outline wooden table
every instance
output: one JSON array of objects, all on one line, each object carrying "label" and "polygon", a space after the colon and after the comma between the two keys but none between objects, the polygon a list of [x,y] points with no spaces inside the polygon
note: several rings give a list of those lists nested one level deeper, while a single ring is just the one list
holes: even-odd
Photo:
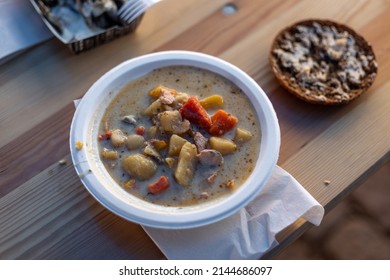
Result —
[{"label": "wooden table", "polygon": [[[180,49],[198,51],[218,56],[240,67],[256,80],[268,95],[274,106],[280,122],[282,141],[278,164],[290,173],[328,210],[338,203],[375,169],[389,157],[390,139],[390,55],[390,32],[390,1],[380,1],[314,1],[186,0],[163,0],[148,11],[136,32],[79,55],[74,55],[55,38],[29,50],[0,66],[0,259],[162,259],[163,255],[139,225],[127,221],[107,211],[89,195],[82,185],[71,163],[68,143],[69,129],[74,110],[73,100],[81,97],[102,74],[121,62],[139,55],[162,50]],[[379,73],[374,84],[365,95],[347,106],[337,107],[323,107],[307,104],[286,93],[273,78],[268,62],[268,54],[271,42],[278,30],[295,21],[312,17],[331,19],[348,24],[372,43],[379,65]],[[263,257],[269,259],[294,240],[310,226],[299,220],[278,235],[280,245]],[[230,15],[223,14],[223,6],[233,2],[238,11]],[[63,159],[68,163],[62,165],[58,162]],[[323,180],[329,180],[330,184],[326,186]]]}]

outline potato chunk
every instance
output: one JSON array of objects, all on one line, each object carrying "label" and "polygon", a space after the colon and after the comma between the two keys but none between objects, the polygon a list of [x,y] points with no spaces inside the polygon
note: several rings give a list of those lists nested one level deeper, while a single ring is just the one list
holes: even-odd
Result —
[{"label": "potato chunk", "polygon": [[215,150],[219,151],[222,155],[225,155],[230,154],[236,151],[237,147],[237,146],[234,142],[229,139],[221,137],[211,137],[209,140],[210,147]]},{"label": "potato chunk", "polygon": [[160,100],[158,99],[157,99],[146,108],[144,112],[144,115],[148,116],[152,116],[162,111],[162,104]]},{"label": "potato chunk", "polygon": [[201,100],[200,99],[200,104],[206,109],[211,109],[221,107],[223,106],[223,97],[219,95],[211,95],[213,96],[209,96]]},{"label": "potato chunk", "polygon": [[182,104],[186,102],[189,98],[189,95],[187,93],[179,92],[175,95],[175,102],[178,104]]},{"label": "potato chunk", "polygon": [[132,150],[141,148],[143,145],[145,141],[144,137],[140,135],[134,134],[128,136],[125,141],[125,146],[126,146],[128,150]]},{"label": "potato chunk", "polygon": [[162,113],[161,112],[158,116],[162,130],[173,134],[182,134],[189,130],[190,128],[190,122],[187,120],[183,120],[182,116],[180,115],[179,111],[175,110],[173,111],[166,111]]},{"label": "potato chunk", "polygon": [[159,153],[152,145],[148,144],[143,150],[144,154],[145,154],[159,161],[160,162],[164,161],[163,160],[163,159]]},{"label": "potato chunk", "polygon": [[184,144],[188,142],[187,140],[175,134],[173,134],[170,139],[169,144],[168,155],[170,156],[174,156],[179,155],[181,149]]},{"label": "potato chunk", "polygon": [[238,128],[237,128],[235,133],[234,142],[238,144],[242,144],[249,141],[252,137],[252,133],[251,132],[244,129]]},{"label": "potato chunk", "polygon": [[116,160],[118,157],[117,151],[108,149],[106,148],[105,147],[101,153],[102,158],[106,159],[107,160]]},{"label": "potato chunk", "polygon": [[191,182],[195,174],[197,161],[197,149],[195,145],[188,142],[183,145],[183,146],[180,152],[177,167],[175,171],[174,176],[176,180],[180,185],[184,186],[188,186]]},{"label": "potato chunk", "polygon": [[165,157],[165,162],[168,167],[172,169],[175,165],[176,163],[176,159],[171,157],[167,157],[166,159]]},{"label": "potato chunk", "polygon": [[140,180],[145,180],[150,178],[155,174],[157,170],[157,166],[153,160],[144,155],[140,154],[132,154],[134,155],[130,155],[122,160],[122,167],[129,175],[134,177]]},{"label": "potato chunk", "polygon": [[158,129],[158,127],[156,126],[151,126],[147,131],[147,135],[149,139],[152,139],[157,137]]},{"label": "potato chunk", "polygon": [[116,130],[113,130],[111,135],[110,138],[111,144],[115,147],[119,147],[123,145],[125,141],[126,137],[124,133],[119,129],[114,129]]}]

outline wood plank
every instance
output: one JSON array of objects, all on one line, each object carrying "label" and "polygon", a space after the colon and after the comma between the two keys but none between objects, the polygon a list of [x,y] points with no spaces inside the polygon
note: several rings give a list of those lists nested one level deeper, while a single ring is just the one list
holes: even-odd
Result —
[{"label": "wood plank", "polygon": [[[388,119],[390,112],[390,83],[386,74],[390,72],[390,64],[387,53],[390,34],[382,32],[383,28],[378,28],[390,15],[389,8],[364,27],[375,40],[376,53],[379,67],[377,79],[368,93],[352,104],[350,111],[317,137],[297,152],[282,165],[290,172],[324,205],[328,204],[343,187],[351,185],[361,175],[390,151],[390,138],[385,136],[390,135],[390,123]],[[328,180],[332,182],[329,186],[324,187],[323,180]]]},{"label": "wood plank", "polygon": [[[390,149],[390,138],[383,135],[390,135],[390,122],[386,121],[390,113],[390,97],[388,94],[390,87],[390,82],[378,89],[375,94],[366,99],[361,103],[355,109],[338,121],[282,164],[282,167],[288,171],[302,184],[306,187],[309,191],[321,204],[326,205],[338,195],[344,191],[345,187],[350,185],[386,154]],[[365,115],[361,112],[378,112],[378,114]],[[332,183],[327,186],[324,185],[324,180],[328,180]],[[366,145],[366,143],[372,143],[372,145]]]},{"label": "wood plank", "polygon": [[[34,122],[27,113],[19,114],[17,118],[30,118],[28,122],[22,122],[17,119],[11,120],[22,124],[16,128],[21,129],[23,125],[31,126],[29,131],[19,136],[0,149],[2,156],[0,160],[0,169],[3,179],[0,183],[0,196],[4,195],[54,162],[65,156],[68,151],[68,133],[72,115],[74,111],[72,104],[68,103],[64,108],[60,109],[62,102],[56,99],[49,100],[45,93],[41,93],[42,96],[35,96],[30,98],[38,98],[45,102],[36,105],[43,108],[39,110],[47,118],[33,126]],[[266,15],[279,12],[283,9],[287,9],[296,2],[288,2],[287,6],[281,4],[286,2],[276,3],[271,2],[259,7],[256,2],[237,1],[238,11],[236,15],[230,16],[223,15],[219,7],[205,17],[197,24],[163,45],[159,50],[175,48],[177,46],[194,50],[217,54],[221,51],[231,47],[232,43],[240,40],[245,33],[257,28],[267,19]],[[53,81],[47,81],[39,92],[48,92],[56,86]],[[68,77],[70,82],[78,76],[86,74],[78,72]],[[43,61],[37,59],[31,59],[28,63],[40,65]],[[211,36],[204,32],[208,25],[213,27]],[[74,99],[81,96],[82,92],[73,94]],[[52,71],[50,64],[43,71]],[[52,116],[47,108],[55,110]],[[10,70],[9,76],[18,74]],[[82,54],[77,58],[83,58],[88,54]],[[208,42],[204,44],[199,44],[199,40]],[[11,97],[21,99],[16,94]],[[70,95],[66,93],[66,99],[69,99]],[[1,136],[9,136],[8,129],[6,134]],[[30,102],[33,100],[26,100],[23,102]],[[322,128],[318,124],[314,127]],[[39,52],[37,57],[43,55]],[[258,20],[260,14],[262,20]],[[43,104],[47,101],[51,104]],[[60,96],[65,96],[59,92]],[[10,116],[11,119],[16,116]]]},{"label": "wood plank", "polygon": [[[181,48],[201,51],[219,56],[237,65],[254,78],[266,91],[274,105],[281,124],[282,144],[279,164],[290,173],[329,210],[353,189],[382,161],[390,157],[389,121],[390,105],[388,73],[390,73],[389,47],[390,35],[387,30],[390,13],[390,1],[280,1],[276,2],[264,1],[263,5],[247,0],[235,0],[239,12],[230,16],[223,16],[220,8],[229,1],[179,1],[162,1],[146,14],[144,21],[137,32],[78,56],[72,56],[57,40],[37,47],[26,54],[0,66],[0,128],[7,133],[0,134],[0,259],[159,259],[164,257],[140,226],[120,218],[106,210],[91,197],[81,184],[70,162],[68,147],[69,124],[74,110],[71,101],[83,95],[86,89],[103,73],[124,59],[149,51]],[[309,17],[327,17],[349,24],[373,43],[379,65],[379,75],[369,92],[348,106],[333,108],[320,107],[307,104],[285,93],[274,80],[268,64],[268,48],[277,30],[294,21]],[[302,234],[311,225],[299,220],[278,235],[282,245],[265,256],[270,257]],[[65,156],[68,165],[58,165],[57,160]],[[323,180],[330,180],[330,185],[324,186]],[[161,19],[162,6],[166,9]],[[78,90],[69,92],[68,87]],[[59,79],[48,79],[57,75]]]},{"label": "wood plank", "polygon": [[[0,195],[4,194],[16,187],[23,179],[27,179],[46,167],[54,161],[58,160],[65,155],[64,151],[67,147],[67,138],[62,136],[68,135],[68,130],[70,119],[69,112],[73,112],[72,105],[68,104],[65,108],[70,109],[70,111],[63,109],[34,127],[0,150],[4,156],[0,160],[0,169],[4,178],[0,184]],[[247,48],[250,55],[246,57],[257,57],[257,49],[247,47],[257,41],[269,42],[274,34],[269,32],[264,33],[260,27],[263,23],[263,18],[257,19],[258,14],[274,15],[280,13],[281,9],[289,9],[293,7],[298,10],[302,7],[296,7],[289,2],[288,6],[270,4],[263,6],[261,12],[255,10],[255,6],[240,1],[237,2],[238,10],[237,16],[224,16],[219,9],[205,18],[198,24],[162,46],[161,49],[169,49],[176,45],[185,48],[194,43],[194,50],[213,53],[224,50],[218,48],[216,44],[197,46],[196,41],[191,41],[191,37],[202,38],[202,36],[194,36],[194,34],[201,34],[207,25],[216,26],[219,20],[223,20],[223,24],[212,32],[219,35],[216,41],[221,43],[225,52],[221,55],[227,59],[239,64],[244,70],[248,69],[250,75],[256,76],[257,69],[250,69],[254,60],[248,60],[246,65],[242,65],[243,57],[235,60],[236,54],[226,47],[232,45],[227,42],[233,38],[237,41],[243,39],[240,34],[244,34],[243,30],[254,29],[242,42],[236,44],[233,48]],[[326,128],[331,123],[347,112],[342,108],[325,108],[306,104],[285,93],[276,83],[270,71],[267,58],[258,59],[259,64],[257,68],[266,69],[257,80],[268,93],[280,120],[282,135],[282,143],[280,157],[281,163],[298,149],[304,146],[315,136]],[[28,141],[39,142],[31,147],[52,147],[56,146],[61,148],[55,152],[51,162],[49,162],[50,158],[42,154],[37,153],[38,149],[32,149],[24,145]],[[240,26],[238,22],[251,17],[250,23]],[[27,160],[37,156],[41,159],[34,163]],[[37,133],[48,137],[37,138]],[[56,122],[60,120],[62,121],[56,127]],[[49,139],[48,135],[53,135],[53,139]],[[266,54],[264,47],[261,51]],[[294,133],[299,129],[300,133]],[[253,25],[257,21],[257,25]]]},{"label": "wood plank", "polygon": [[[336,120],[340,119],[356,106],[364,100],[357,100],[348,106],[338,107],[325,107],[308,104],[294,97],[279,86],[274,77],[269,66],[268,55],[270,45],[277,31],[288,25],[301,19],[312,18],[330,18],[350,25],[354,28],[371,42],[375,42],[374,46],[380,67],[379,76],[382,69],[388,61],[388,52],[381,50],[389,48],[385,45],[388,40],[388,34],[384,33],[386,20],[390,15],[390,3],[386,1],[375,1],[375,3],[367,1],[341,1],[317,1],[315,5],[302,1],[281,13],[275,12],[268,19],[265,26],[260,25],[240,41],[223,53],[221,57],[228,61],[232,62],[252,76],[268,95],[278,116],[281,129],[282,141],[279,162],[283,162],[327,128]],[[348,18],[344,18],[341,12],[348,10]],[[374,85],[384,82],[378,77]],[[242,55],[243,48],[246,53]],[[368,92],[374,92],[373,88]]]},{"label": "wood plank", "polygon": [[73,103],[68,105],[47,118],[41,123],[37,125],[4,146],[0,146],[0,172],[1,176],[0,185],[0,198],[16,188],[20,185],[47,168],[49,166],[69,154],[69,133],[71,121],[75,110]]},{"label": "wood plank", "polygon": [[[19,241],[13,244],[10,239],[0,240],[0,250],[5,258],[35,258],[39,256],[40,258],[53,257],[51,249],[56,248],[56,256],[76,256],[69,252],[76,253],[77,257],[87,257],[76,250],[80,244],[92,250],[102,237],[109,239],[105,230],[97,238],[95,223],[106,218],[106,214],[99,214],[104,210],[98,205],[91,207],[95,203],[89,195],[82,188],[73,170],[69,165],[62,170],[53,166],[50,170],[46,171],[32,180],[36,183],[29,182],[1,200],[0,206],[0,221],[3,226],[1,236],[12,236],[13,240]],[[332,199],[332,195],[338,195],[338,188],[354,183],[344,179],[355,180],[360,178],[351,177],[349,165],[353,163],[353,168],[359,175],[359,168],[363,168],[367,164],[372,165],[371,161],[378,160],[378,154],[368,151],[367,155],[362,156],[359,146],[360,141],[369,141],[383,144],[383,149],[389,150],[390,142],[375,141],[379,139],[371,139],[372,135],[378,135],[375,130],[390,132],[389,123],[377,121],[383,119],[382,115],[377,116],[378,119],[366,116],[367,122],[382,123],[383,126],[373,125],[367,125],[372,130],[364,131],[353,125],[356,115],[352,112],[347,118],[343,118],[332,126],[314,141],[303,148],[300,153],[288,160],[283,167],[290,172],[324,205]],[[370,98],[359,106],[383,106],[386,110],[380,107],[378,109],[386,114],[390,104],[382,102],[382,94],[386,94],[385,90],[377,90],[376,95]],[[64,225],[63,215],[68,209],[72,209],[73,219],[78,219],[79,223],[84,222],[85,226],[78,224],[80,230],[75,226],[72,219]],[[322,161],[323,149],[334,153],[334,162]],[[325,171],[329,174],[336,175],[335,180],[331,179],[331,185],[324,187],[322,179],[327,178],[323,173]],[[106,257],[123,257],[114,251],[110,254],[104,250],[98,251],[97,258],[103,257],[104,251]],[[46,223],[53,230],[42,236],[42,232],[38,229],[45,228]],[[128,236],[119,238],[115,241],[125,246]],[[351,162],[339,162],[337,156],[344,158],[350,158]],[[315,166],[315,174],[308,174],[305,170],[309,170]],[[152,247],[150,241],[142,239],[142,243]],[[305,184],[306,180],[310,182],[319,182],[314,186]],[[69,186],[78,190],[62,192]],[[350,139],[361,138],[351,146]],[[67,185],[61,186],[65,180],[64,176],[70,181]],[[112,218],[107,218],[105,225],[112,223]],[[12,219],[2,219],[7,216],[12,212]],[[343,150],[351,156],[345,157],[341,152]],[[43,201],[51,201],[50,206],[46,205]],[[61,206],[53,199],[55,195]],[[64,245],[63,240],[72,243]],[[55,217],[51,217],[48,213],[54,213]],[[390,83],[385,83],[384,88],[388,87]],[[32,246],[31,242],[35,245],[31,248],[22,246]],[[48,198],[47,193],[54,192]],[[47,253],[43,244],[47,244]],[[58,221],[57,228],[53,221]],[[131,231],[139,231],[139,227]],[[118,230],[114,230],[111,234],[115,234]],[[125,222],[124,226],[132,223]],[[81,232],[88,232],[82,236]],[[140,248],[138,253],[144,252]],[[14,255],[17,251],[21,255]],[[313,180],[313,176],[319,178]],[[20,192],[26,192],[22,196]],[[123,222],[119,218],[118,223]],[[62,253],[61,248],[66,250]],[[52,238],[56,235],[58,239]],[[28,253],[34,251],[33,255]],[[40,255],[35,255],[38,251]]]},{"label": "wood plank", "polygon": [[[138,30],[133,34],[128,35],[79,55],[74,55],[64,46],[58,40],[54,39],[47,43],[36,47],[28,51],[26,55],[20,56],[0,66],[0,85],[2,85],[0,109],[0,128],[3,132],[7,127],[7,133],[0,134],[0,143],[6,144],[18,137],[26,130],[42,122],[47,116],[51,116],[58,110],[75,99],[80,98],[97,79],[111,68],[124,61],[135,56],[151,52],[158,47],[199,22],[224,4],[227,0],[208,1],[204,0],[177,1],[163,1],[157,4],[147,12]],[[78,90],[69,90],[70,88]],[[16,123],[20,125],[11,125]]]},{"label": "wood plank", "polygon": [[[72,164],[62,165],[55,163],[47,169],[0,199],[0,259],[149,259],[164,258],[160,251],[144,232],[140,226],[122,219],[111,213],[93,199],[81,184]],[[65,158],[70,163],[70,155]]]},{"label": "wood plank", "polygon": [[225,15],[221,9],[216,10],[211,14],[206,17],[200,22],[190,28],[183,34],[163,44],[158,50],[167,50],[174,49],[178,46],[182,49],[203,52],[212,55],[218,56],[222,53],[238,43],[246,36],[262,26],[262,24],[275,14],[291,7],[300,1],[272,1],[264,2],[262,6],[254,1],[242,0],[238,0],[233,2],[237,9],[236,13],[229,15]]},{"label": "wood plank", "polygon": [[[263,255],[261,259],[271,259],[279,254],[292,243],[314,225],[307,222],[303,219],[298,219],[297,221],[280,232],[276,235],[279,245]],[[325,206],[325,214],[329,213],[338,203],[350,194],[354,189],[358,187],[373,174],[383,166],[387,162],[390,160],[390,152],[389,152],[380,159],[363,174],[354,181],[345,191],[341,193],[330,203]]]},{"label": "wood plank", "polygon": [[[390,82],[388,82],[380,89],[375,94],[359,106],[365,106],[364,111],[376,109],[380,114],[374,116],[366,115],[361,115],[362,108],[358,108],[336,123],[293,156],[283,163],[282,167],[290,173],[324,206],[327,213],[385,163],[390,159],[390,139],[382,135],[390,135],[390,123],[386,120],[390,113],[390,98],[387,94],[390,88]],[[298,221],[278,234],[279,246],[264,255],[263,259],[270,259],[303,234],[312,225],[302,220]],[[356,118],[364,118],[365,125],[361,126],[362,119],[357,126]],[[374,143],[367,149],[365,143]],[[329,185],[324,184],[325,180],[330,181]],[[382,93],[382,98],[378,95]],[[325,160],[324,155],[327,155]]]},{"label": "wood plank", "polygon": [[[370,34],[370,40],[377,42],[374,46],[379,66],[379,74],[372,89],[356,104],[351,113],[334,124],[296,154],[283,163],[282,167],[289,171],[293,176],[305,186],[307,190],[323,204],[327,213],[351,192],[363,182],[390,158],[390,139],[383,135],[390,135],[390,125],[388,118],[390,111],[390,97],[387,93],[390,89],[390,83],[387,76],[383,74],[390,72],[390,65],[387,54],[388,48],[389,34],[380,34],[383,29],[383,23],[389,15],[389,10],[386,10],[362,27],[366,34]],[[311,225],[302,220],[298,221],[278,234],[279,246],[266,254],[263,258],[269,259],[276,255],[305,232]],[[327,161],[317,156],[320,154],[330,156]],[[323,180],[328,180],[332,183],[327,186],[323,185]],[[365,149],[366,143],[372,143],[369,149]],[[375,114],[362,114],[362,112],[378,112]]]},{"label": "wood plank", "polygon": [[[2,91],[0,95],[4,102],[0,103],[0,130],[8,132],[0,134],[0,155],[0,173],[2,177],[0,184],[0,197],[8,193],[33,176],[43,170],[69,153],[68,143],[70,123],[74,112],[73,100],[81,97],[92,83],[105,71],[124,60],[128,58],[129,54],[135,55],[139,53],[136,46],[151,49],[182,32],[189,26],[198,22],[215,10],[219,11],[221,6],[227,1],[214,1],[210,3],[197,2],[202,6],[198,7],[196,12],[178,28],[174,26],[179,22],[175,20],[180,12],[185,17],[193,4],[193,1],[176,3],[172,9],[173,3],[167,4],[159,3],[148,12],[136,34],[141,34],[141,37],[129,35],[85,53],[75,56],[70,53],[67,49],[55,42],[32,50],[33,54],[25,59],[21,58],[20,65],[17,60],[0,75],[0,83],[4,81],[6,90]],[[97,70],[89,71],[92,65],[98,64],[98,57],[112,57],[111,61],[104,62]],[[67,87],[62,86],[67,83],[83,89],[77,92],[68,92]],[[22,75],[23,83],[13,79],[21,74],[15,69],[30,69]],[[41,80],[51,76],[50,72],[56,72],[59,80]],[[158,15],[161,11],[155,10],[160,7],[166,11],[162,20]],[[56,54],[44,60],[40,59],[46,53]],[[36,73],[32,64],[45,72]],[[52,52],[53,44],[61,51]],[[161,24],[165,25],[164,33],[160,30]],[[36,84],[36,89],[31,88],[30,84]],[[115,56],[109,56],[114,49]],[[9,123],[20,123],[16,126]],[[101,52],[97,58],[96,52]],[[42,81],[37,83],[31,80]],[[61,63],[66,65],[59,67]]]}]

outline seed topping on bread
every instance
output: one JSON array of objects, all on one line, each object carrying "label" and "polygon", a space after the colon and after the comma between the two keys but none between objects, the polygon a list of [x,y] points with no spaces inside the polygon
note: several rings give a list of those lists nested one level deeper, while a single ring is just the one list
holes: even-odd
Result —
[{"label": "seed topping on bread", "polygon": [[325,104],[344,104],[354,99],[371,86],[377,73],[377,64],[371,46],[359,35],[348,27],[333,22],[321,20],[309,20],[294,24],[280,32],[274,41],[271,51],[271,64],[276,77],[284,87],[299,97],[312,103]]}]

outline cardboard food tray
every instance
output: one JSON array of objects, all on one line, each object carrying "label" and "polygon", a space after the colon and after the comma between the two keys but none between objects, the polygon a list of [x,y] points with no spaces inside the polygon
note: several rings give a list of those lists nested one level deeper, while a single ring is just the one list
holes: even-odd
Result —
[{"label": "cardboard food tray", "polygon": [[42,5],[42,2],[38,0],[29,0],[42,19],[45,24],[54,35],[62,42],[69,47],[72,52],[76,54],[83,52],[110,41],[129,33],[134,32],[139,25],[142,19],[144,14],[142,14],[135,19],[130,24],[122,26],[116,25],[106,29],[98,28],[93,32],[91,32],[92,35],[81,39],[73,38],[70,40],[66,40],[61,32],[54,25],[48,18],[49,15]]}]

